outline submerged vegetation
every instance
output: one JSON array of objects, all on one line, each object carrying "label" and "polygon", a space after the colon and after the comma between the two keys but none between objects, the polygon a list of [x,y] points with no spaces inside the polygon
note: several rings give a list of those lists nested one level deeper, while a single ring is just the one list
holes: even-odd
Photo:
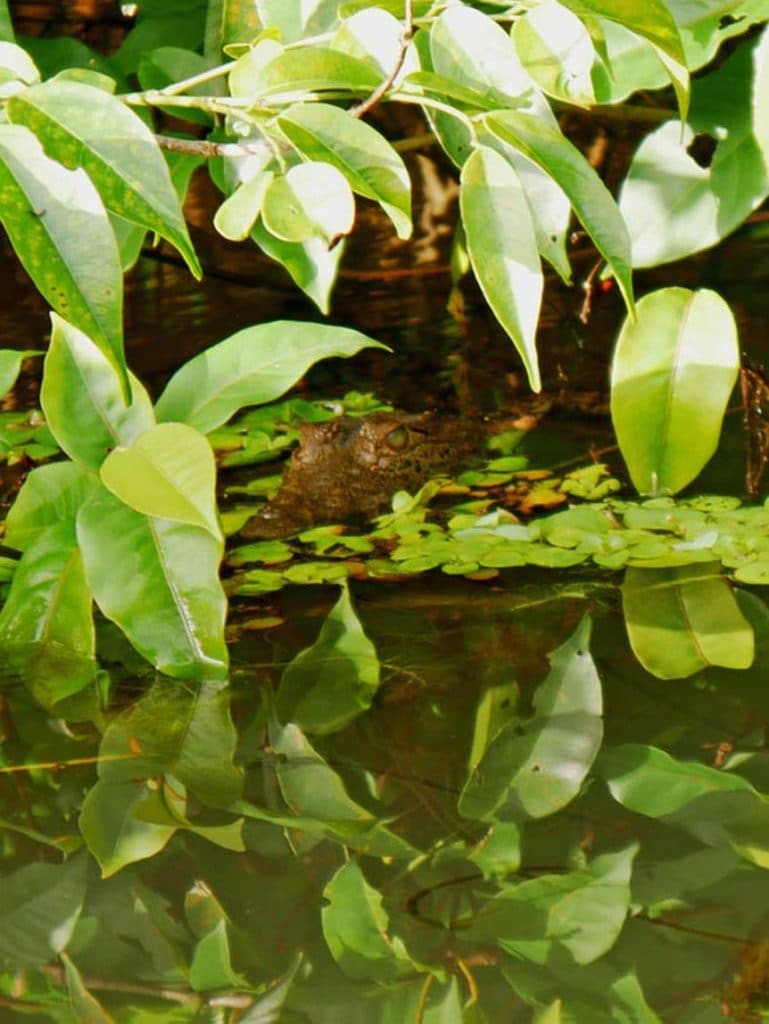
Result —
[{"label": "submerged vegetation", "polygon": [[[680,495],[713,456],[741,364],[734,314],[714,290],[665,286],[634,300],[632,269],[660,266],[716,245],[769,197],[769,1],[462,0],[144,0],[127,11],[120,47],[100,55],[76,41],[17,36],[7,0],[0,0],[0,221],[18,259],[53,313],[37,409],[0,413],[0,460],[25,472],[7,485],[0,565],[2,682],[0,1005],[40,1021],[294,1021],[365,1014],[371,1024],[510,1021],[546,1023],[764,1020],[769,972],[765,933],[767,608],[746,586],[769,583],[769,507],[731,496]],[[279,478],[242,474],[287,452],[302,423],[387,409],[383,396],[354,393],[332,402],[283,397],[317,361],[385,346],[350,327],[282,321],[246,326],[180,366],[156,399],[125,362],[122,281],[149,243],[173,247],[195,277],[202,273],[182,207],[193,173],[208,173],[221,194],[212,225],[224,238],[260,248],[325,315],[360,199],[377,206],[402,241],[414,231],[407,151],[436,143],[457,172],[459,207],[452,248],[453,308],[472,273],[536,392],[542,386],[537,334],[547,267],[569,285],[572,216],[595,251],[583,312],[600,280],[614,283],[627,310],[609,366],[612,424],[631,486],[600,462],[549,469],[526,461],[514,432],[495,438],[479,464],[393,496],[391,509],[362,528],[324,522],[285,538],[244,543],[238,532]],[[474,580],[479,617],[445,624],[437,602],[416,617],[432,647],[399,664],[386,649],[398,612],[355,609],[350,590],[376,591],[430,571],[447,586]],[[616,199],[577,142],[584,126],[624,123],[640,126]],[[289,584],[333,583],[338,597],[297,641],[268,597]],[[751,442],[748,488],[754,498],[768,457],[761,368],[743,377]],[[496,609],[494,584],[530,569],[576,569],[555,593],[533,578]],[[11,391],[23,366],[43,352],[0,350],[0,395]],[[463,670],[430,679],[437,651],[460,628]],[[520,610],[537,604],[556,619],[545,643],[516,624]],[[229,599],[237,601],[238,655],[231,661],[225,629]],[[429,761],[430,735],[446,728],[452,755]],[[655,718],[672,679],[685,695]],[[632,687],[655,709],[637,722]],[[413,701],[417,713],[388,717],[400,701]]]}]

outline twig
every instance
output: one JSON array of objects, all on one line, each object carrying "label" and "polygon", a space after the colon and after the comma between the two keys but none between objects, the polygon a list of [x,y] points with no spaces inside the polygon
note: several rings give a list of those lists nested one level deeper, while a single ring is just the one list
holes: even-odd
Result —
[{"label": "twig", "polygon": [[404,7],[404,26],[400,39],[400,49],[394,65],[389,74],[369,96],[368,98],[348,110],[348,113],[357,118],[361,118],[383,98],[394,82],[403,66],[413,33],[413,0],[405,0]]},{"label": "twig", "polygon": [[188,139],[162,135],[156,135],[155,138],[160,148],[167,151],[195,155],[205,157],[237,157],[257,154],[263,150],[265,143],[262,139],[241,143],[222,143],[203,140]]}]

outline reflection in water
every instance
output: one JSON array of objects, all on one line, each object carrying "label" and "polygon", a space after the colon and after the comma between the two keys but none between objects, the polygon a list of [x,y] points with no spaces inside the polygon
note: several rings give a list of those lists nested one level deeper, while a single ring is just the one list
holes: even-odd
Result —
[{"label": "reflection in water", "polygon": [[649,675],[629,651],[615,581],[575,577],[565,582],[517,573],[490,587],[450,581],[438,594],[421,585],[359,587],[352,598],[293,590],[273,599],[273,626],[240,634],[230,688],[137,677],[138,659],[108,627],[102,641],[111,670],[48,710],[43,693],[15,683],[4,688],[2,798],[4,857],[0,939],[2,1002],[12,1014],[36,1007],[37,1020],[63,1020],[65,986],[80,1020],[93,999],[118,1020],[190,1020],[203,1004],[227,1015],[250,1007],[257,1021],[282,1004],[284,1021],[530,1021],[560,999],[562,1021],[714,1020],[723,1006],[735,1020],[749,1020],[765,989],[769,830],[765,796],[769,775],[763,732],[769,659],[765,604],[753,595],[739,606],[747,622],[760,628],[754,663],[746,670],[707,668],[672,682]]}]

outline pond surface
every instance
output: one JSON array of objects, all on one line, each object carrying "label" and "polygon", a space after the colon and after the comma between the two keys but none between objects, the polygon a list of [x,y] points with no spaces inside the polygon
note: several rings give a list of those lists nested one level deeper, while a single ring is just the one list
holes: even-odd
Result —
[{"label": "pond surface", "polygon": [[[469,579],[443,572],[248,592],[230,566],[232,663],[231,686],[191,685],[156,676],[108,623],[100,623],[101,672],[53,708],[47,696],[62,667],[29,656],[0,668],[0,874],[0,1020],[311,1022],[315,1024],[479,1022],[709,1022],[765,1020],[769,1014],[769,747],[769,615],[762,587],[734,587],[715,562],[680,569],[500,568]],[[461,327],[447,315],[446,237],[439,232],[429,259],[379,243],[375,224],[346,265],[331,318],[365,330],[395,350],[317,367],[300,390],[303,397],[339,397],[355,387],[409,409],[439,407],[492,415],[520,399],[518,359],[478,304]],[[211,273],[199,286],[171,261],[147,255],[130,277],[127,298],[128,359],[154,390],[190,354],[250,323],[313,314],[269,264],[201,233],[196,242]],[[552,287],[540,342],[551,389],[600,390],[621,307],[611,294],[599,300],[586,327],[579,322],[580,293]],[[722,252],[665,272],[664,283],[709,283],[734,303],[745,347],[761,358],[767,297],[756,277],[761,244],[737,240]],[[556,412],[522,442],[532,467],[570,465],[612,442],[606,418]],[[43,346],[47,311],[20,279],[0,321],[1,346]],[[721,456],[697,485],[698,491],[742,494],[742,440],[738,414],[727,423]],[[34,373],[21,382],[17,401],[34,402]],[[705,634],[718,645],[717,658],[701,646]],[[223,472],[223,486],[249,474]],[[709,613],[723,629],[701,627]],[[6,257],[4,274],[21,274]]]}]

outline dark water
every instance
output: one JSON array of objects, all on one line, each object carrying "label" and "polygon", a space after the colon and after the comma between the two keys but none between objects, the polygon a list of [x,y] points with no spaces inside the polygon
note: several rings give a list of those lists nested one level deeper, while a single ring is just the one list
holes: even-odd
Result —
[{"label": "dark water", "polygon": [[[478,583],[433,573],[407,583],[371,582],[351,586],[352,605],[370,644],[354,671],[380,677],[356,713],[327,714],[323,703],[292,718],[287,666],[315,643],[340,594],[336,587],[294,587],[263,597],[232,601],[232,686],[199,688],[156,677],[106,623],[99,628],[104,670],[94,684],[52,709],[45,707],[45,680],[55,667],[30,663],[26,679],[7,664],[0,696],[0,1019],[159,1021],[273,1021],[323,1023],[459,1022],[748,1021],[766,1019],[769,988],[769,823],[763,794],[769,791],[769,614],[761,587],[735,597],[755,636],[755,658],[748,669],[705,668],[685,679],[661,679],[644,670],[628,643],[620,573],[526,569]],[[317,367],[302,386],[306,395],[339,395],[356,386],[407,407],[503,409],[524,387],[515,353],[473,296],[462,327],[447,315],[447,236],[438,234],[426,259],[417,250],[393,250],[374,221],[352,247],[330,317],[390,343],[395,352]],[[249,323],[315,315],[277,270],[249,251],[216,242],[194,210],[206,280],[198,286],[168,254],[145,256],[126,286],[126,326],[130,365],[155,391],[182,360]],[[550,286],[540,339],[547,380],[552,388],[600,389],[622,310],[615,295],[601,297],[587,326],[579,322],[580,292]],[[733,302],[745,347],[759,358],[765,345],[766,293],[761,284],[762,240],[746,238],[639,285],[708,284]],[[611,439],[602,418],[555,418],[528,440],[531,459],[546,465],[581,455]],[[46,342],[47,312],[6,255],[3,271],[16,299],[2,310],[0,345],[36,349]],[[697,488],[742,492],[740,417],[732,416],[721,455]],[[350,667],[336,654],[301,678],[309,688],[322,676],[331,695]],[[27,377],[19,394],[34,397],[34,378]],[[483,748],[495,744],[496,755],[478,766]],[[545,679],[560,692],[548,705]]]}]

